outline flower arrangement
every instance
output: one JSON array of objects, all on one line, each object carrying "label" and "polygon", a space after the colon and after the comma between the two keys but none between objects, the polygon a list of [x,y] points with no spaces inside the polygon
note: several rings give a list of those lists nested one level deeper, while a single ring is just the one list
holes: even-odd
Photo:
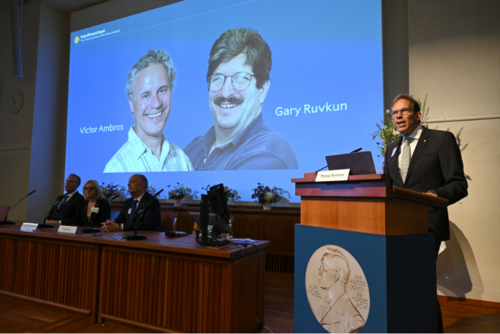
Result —
[{"label": "flower arrangement", "polygon": [[126,196],[128,192],[124,187],[117,184],[109,183],[106,185],[105,181],[100,185],[102,192],[102,193],[106,200],[108,200],[117,195],[122,195],[120,196],[126,197],[128,196]]},{"label": "flower arrangement", "polygon": [[267,203],[276,203],[280,201],[286,197],[289,199],[291,198],[290,193],[286,190],[276,187],[271,188],[259,182],[257,187],[252,190],[252,198],[256,200],[257,204],[262,206]]},{"label": "flower arrangement", "polygon": [[177,181],[177,185],[169,185],[166,187],[171,188],[172,186],[172,189],[168,191],[168,199],[180,200],[186,196],[192,196],[194,200],[195,199],[198,199],[198,191],[194,191],[191,189],[186,187],[178,182]]},{"label": "flower arrangement", "polygon": [[[237,201],[237,200],[241,200],[241,196],[239,196],[237,190],[232,189],[227,186],[224,186],[225,193],[228,200],[231,199]],[[209,190],[211,185],[210,184],[203,188],[201,189],[205,190],[207,193]]]}]

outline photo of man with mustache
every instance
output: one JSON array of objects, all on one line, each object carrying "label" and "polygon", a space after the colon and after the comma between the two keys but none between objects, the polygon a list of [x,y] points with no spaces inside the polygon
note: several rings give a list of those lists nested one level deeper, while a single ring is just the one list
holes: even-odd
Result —
[{"label": "photo of man with mustache", "polygon": [[204,136],[197,137],[186,146],[184,150],[191,160],[195,170],[243,170],[276,169],[298,169],[298,162],[294,150],[286,139],[266,126],[263,119],[262,106],[270,87],[269,75],[272,63],[270,48],[257,31],[251,29],[242,28],[226,30],[215,42],[210,53],[209,65],[207,76],[209,98],[214,124]]}]

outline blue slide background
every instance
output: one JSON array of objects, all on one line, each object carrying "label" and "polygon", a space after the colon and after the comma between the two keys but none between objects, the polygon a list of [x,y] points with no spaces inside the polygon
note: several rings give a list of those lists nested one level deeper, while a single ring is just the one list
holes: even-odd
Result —
[{"label": "blue slide background", "polygon": [[[126,185],[130,174],[104,174],[103,170],[109,160],[126,141],[129,128],[134,123],[125,91],[127,74],[138,59],[152,49],[163,49],[170,54],[177,72],[172,98],[170,117],[164,129],[165,138],[183,148],[196,136],[204,135],[213,124],[208,98],[206,75],[210,50],[214,42],[222,33],[231,28],[248,27],[258,31],[271,48],[273,63],[270,75],[271,86],[263,106],[263,114],[266,125],[286,138],[295,150],[299,163],[299,170],[172,172],[146,173],[151,185],[158,189],[177,182],[199,191],[204,186],[221,182],[237,190],[244,200],[251,200],[251,190],[259,182],[284,188],[294,194],[294,186],[289,180],[327,165],[324,156],[345,153],[360,147],[373,153],[376,169],[383,164],[371,134],[382,115],[383,101],[381,3],[377,1],[320,1],[258,0],[252,1],[192,0],[171,5],[72,33],[71,44],[66,158],[66,174],[75,173],[81,176],[83,181],[90,179]],[[327,104],[347,104],[347,110],[303,114],[304,105],[321,106]],[[82,134],[80,128],[123,125],[123,131]],[[279,108],[302,108],[300,115],[277,116],[275,110]],[[120,32],[89,40],[81,37],[101,30]],[[300,201],[299,197],[292,197],[292,202]]]}]

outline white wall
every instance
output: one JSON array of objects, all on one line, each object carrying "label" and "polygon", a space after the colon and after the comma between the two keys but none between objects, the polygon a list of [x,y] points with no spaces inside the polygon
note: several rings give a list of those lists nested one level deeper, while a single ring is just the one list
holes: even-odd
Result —
[{"label": "white wall", "polygon": [[[438,259],[438,292],[447,295],[496,302],[500,302],[500,206],[498,202],[500,195],[500,178],[498,172],[500,161],[500,150],[497,145],[500,128],[499,100],[500,96],[500,0],[409,0],[409,43],[410,93],[422,99],[428,94],[427,102],[430,109],[430,120],[438,120],[429,124],[429,128],[450,129],[455,135],[462,129],[461,135],[462,147],[467,146],[463,153],[466,174],[470,176],[468,197],[449,208],[452,233],[448,248]],[[460,121],[449,122],[445,120],[457,117]],[[464,116],[478,120],[463,120]]]}]

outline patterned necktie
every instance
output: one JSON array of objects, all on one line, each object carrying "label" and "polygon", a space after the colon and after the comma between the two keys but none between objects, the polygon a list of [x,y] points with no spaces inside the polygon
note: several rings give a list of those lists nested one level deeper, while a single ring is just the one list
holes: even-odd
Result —
[{"label": "patterned necktie", "polygon": [[57,211],[59,211],[61,207],[65,204],[69,196],[67,195],[65,195],[65,196],[61,202],[59,202],[59,204],[57,206]]},{"label": "patterned necktie", "polygon": [[413,139],[410,137],[404,139],[404,143],[401,161],[400,172],[403,182],[407,181],[406,180],[407,173],[411,158],[411,152],[410,141]]}]

